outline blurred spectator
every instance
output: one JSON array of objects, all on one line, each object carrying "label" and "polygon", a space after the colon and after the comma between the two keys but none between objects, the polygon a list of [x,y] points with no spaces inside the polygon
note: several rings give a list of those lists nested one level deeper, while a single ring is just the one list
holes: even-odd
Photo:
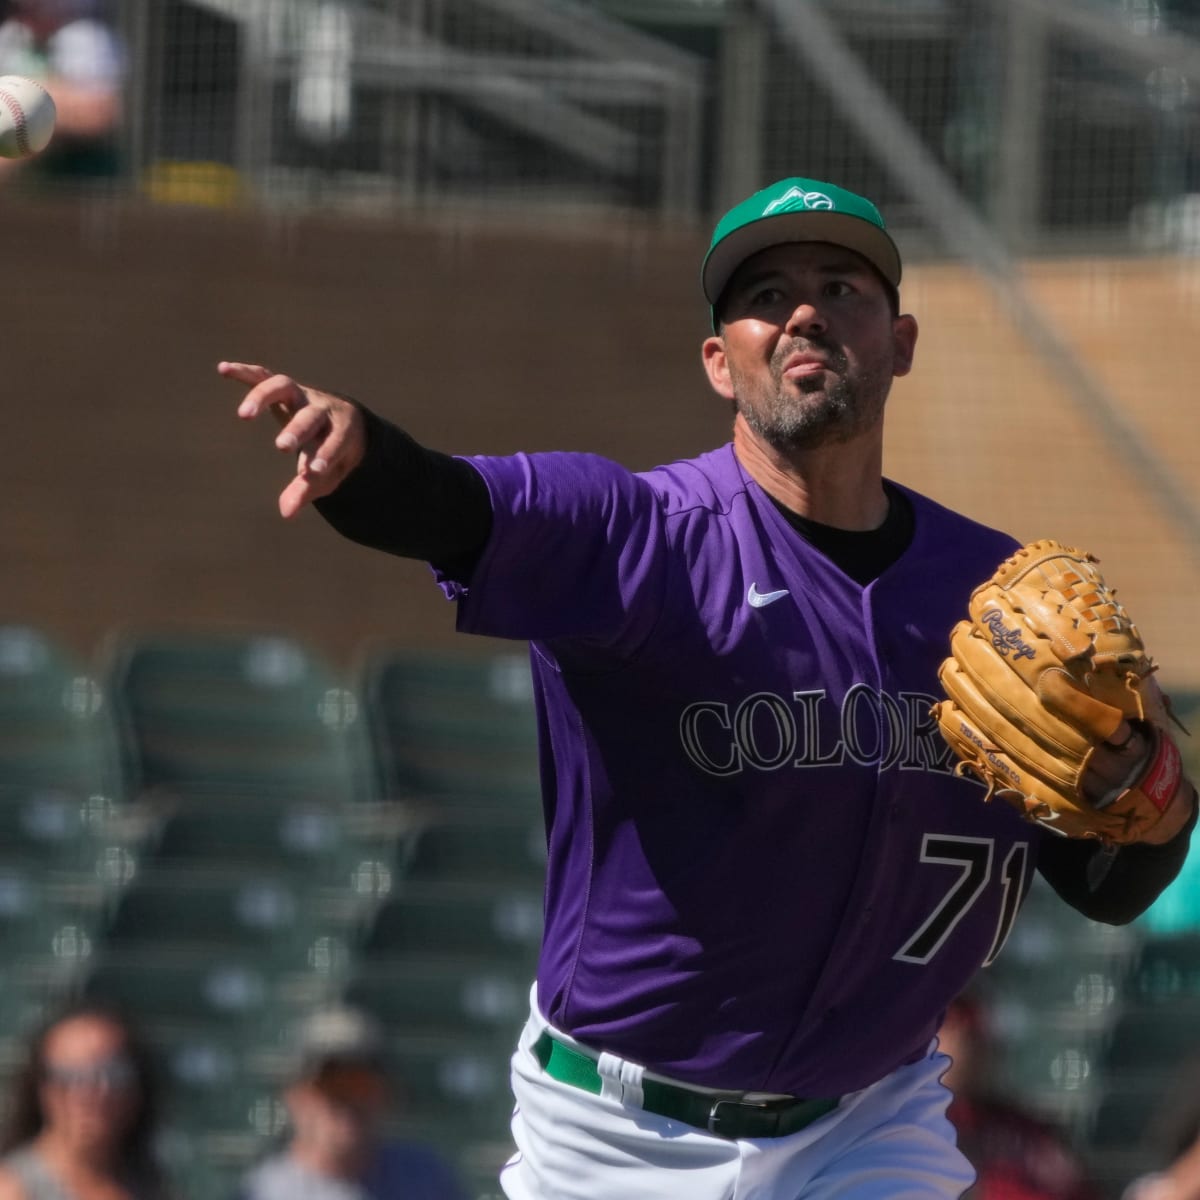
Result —
[{"label": "blurred spectator", "polygon": [[8,16],[0,25],[0,74],[17,74],[36,79],[52,94],[57,110],[56,130],[50,146],[30,164],[40,173],[56,177],[89,178],[113,176],[119,169],[118,139],[122,110],[122,89],[125,61],[122,45],[110,24],[103,18],[99,0],[10,0]]},{"label": "blurred spectator", "polygon": [[167,1190],[152,1153],[157,1107],[150,1060],[130,1026],[116,1013],[95,1004],[82,1004],[55,1016],[32,1040],[24,1067],[16,1074],[7,1109],[7,1123],[0,1144],[0,1200],[165,1200]]},{"label": "blurred spectator", "polygon": [[301,1026],[292,1080],[283,1096],[291,1121],[291,1137],[285,1149],[256,1166],[242,1181],[240,1200],[466,1200],[448,1165],[429,1146],[383,1138],[383,1125],[394,1104],[393,1088],[383,1065],[385,1046],[382,1032],[368,1017],[354,1009],[338,1008],[317,1012]]},{"label": "blurred spectator", "polygon": [[991,1057],[992,1044],[985,1009],[978,996],[962,995],[950,1006],[938,1035],[939,1048],[953,1060],[942,1081],[954,1093],[948,1114],[957,1131],[959,1147],[978,1172],[975,1186],[965,1194],[972,1200],[1098,1200],[1099,1192],[1089,1180],[1081,1160],[1058,1129],[998,1093]]}]

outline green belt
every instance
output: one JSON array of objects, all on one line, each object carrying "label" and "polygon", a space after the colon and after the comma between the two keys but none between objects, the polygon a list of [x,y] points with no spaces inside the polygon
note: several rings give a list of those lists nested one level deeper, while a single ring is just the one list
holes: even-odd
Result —
[{"label": "green belt", "polygon": [[[645,1111],[685,1123],[727,1139],[782,1137],[799,1131],[837,1107],[839,1099],[774,1098],[759,1100],[750,1099],[755,1093],[721,1093],[703,1092],[645,1077],[641,1085]],[[534,1054],[547,1074],[561,1082],[598,1095],[602,1090],[602,1081],[595,1059],[543,1032],[533,1047]]]}]

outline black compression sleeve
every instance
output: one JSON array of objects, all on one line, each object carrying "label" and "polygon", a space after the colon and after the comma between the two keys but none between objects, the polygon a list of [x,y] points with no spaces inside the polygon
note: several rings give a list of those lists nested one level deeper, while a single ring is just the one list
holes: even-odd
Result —
[{"label": "black compression sleeve", "polygon": [[1179,872],[1187,855],[1191,833],[1197,822],[1197,812],[1193,811],[1190,821],[1177,836],[1163,845],[1133,843],[1112,854],[1092,841],[1045,836],[1039,851],[1038,867],[1043,876],[1061,898],[1088,918],[1112,925],[1127,924],[1145,911]]},{"label": "black compression sleeve", "polygon": [[399,556],[427,561],[462,582],[468,581],[492,529],[491,499],[481,475],[466,462],[421,446],[405,432],[359,405],[366,424],[366,453],[361,463],[330,495],[314,502],[317,510],[340,534],[358,543]]}]

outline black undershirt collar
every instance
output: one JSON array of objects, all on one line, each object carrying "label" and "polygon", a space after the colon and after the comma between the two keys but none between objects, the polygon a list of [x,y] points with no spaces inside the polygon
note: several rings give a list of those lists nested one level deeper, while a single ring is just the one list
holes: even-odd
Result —
[{"label": "black undershirt collar", "polygon": [[912,506],[907,496],[887,480],[883,485],[889,501],[888,512],[883,523],[877,529],[866,531],[847,531],[813,521],[789,509],[772,496],[772,501],[794,529],[808,542],[828,558],[847,575],[863,586],[875,579],[902,555],[911,542],[915,524]]}]

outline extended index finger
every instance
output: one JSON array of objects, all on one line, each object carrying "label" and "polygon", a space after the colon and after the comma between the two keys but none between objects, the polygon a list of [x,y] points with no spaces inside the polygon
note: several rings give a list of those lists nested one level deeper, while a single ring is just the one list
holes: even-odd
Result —
[{"label": "extended index finger", "polygon": [[271,376],[274,372],[262,365],[237,362],[222,361],[217,364],[218,373],[224,377],[229,378],[248,385],[253,385],[263,381]]},{"label": "extended index finger", "polygon": [[244,418],[256,417],[264,404],[273,402],[263,397],[261,385],[274,378],[274,373],[264,365],[225,361],[220,361],[216,367],[219,374],[251,388],[239,405],[238,415]]}]

